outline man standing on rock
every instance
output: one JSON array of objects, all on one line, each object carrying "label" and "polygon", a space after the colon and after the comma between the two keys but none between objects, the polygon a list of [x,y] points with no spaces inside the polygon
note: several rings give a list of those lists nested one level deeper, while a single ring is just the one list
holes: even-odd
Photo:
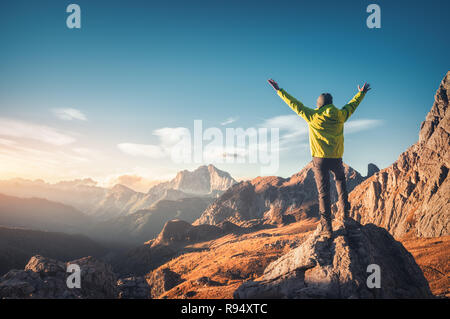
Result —
[{"label": "man standing on rock", "polygon": [[344,149],[344,139],[343,132],[344,124],[354,112],[366,94],[371,89],[370,84],[365,83],[362,88],[358,85],[358,92],[349,103],[339,109],[333,105],[332,95],[328,93],[322,93],[317,99],[317,107],[314,109],[306,107],[299,101],[290,95],[284,90],[279,88],[278,83],[269,78],[268,83],[276,90],[278,95],[300,116],[308,123],[310,147],[312,157],[314,174],[319,196],[319,202],[320,220],[319,227],[322,235],[331,238],[332,233],[331,218],[330,188],[329,171],[333,171],[335,178],[339,201],[339,205],[343,212],[344,221],[348,216],[350,207],[342,158]]}]

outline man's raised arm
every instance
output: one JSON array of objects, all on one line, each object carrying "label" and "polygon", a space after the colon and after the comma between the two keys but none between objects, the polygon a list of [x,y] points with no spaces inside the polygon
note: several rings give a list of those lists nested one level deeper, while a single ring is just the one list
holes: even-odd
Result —
[{"label": "man's raised arm", "polygon": [[279,88],[278,84],[274,80],[270,79],[268,81],[271,86],[276,90],[278,95],[282,98],[285,103],[289,105],[290,108],[305,120],[308,122],[310,122],[314,113],[314,110],[305,106],[299,101],[295,98],[293,97],[284,90]]},{"label": "man's raised arm", "polygon": [[370,84],[366,83],[365,83],[362,88],[358,85],[358,90],[359,92],[349,101],[350,102],[340,109],[339,116],[340,120],[343,122],[347,121],[348,119],[354,112],[363,99],[365,95],[371,88],[370,89]]}]

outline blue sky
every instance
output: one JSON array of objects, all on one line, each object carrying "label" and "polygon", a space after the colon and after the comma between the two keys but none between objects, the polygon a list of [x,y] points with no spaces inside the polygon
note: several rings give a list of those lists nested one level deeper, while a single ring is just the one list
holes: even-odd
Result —
[{"label": "blue sky", "polygon": [[[365,175],[369,161],[382,168],[391,164],[403,151],[417,140],[419,127],[433,103],[434,94],[442,78],[449,68],[447,19],[450,6],[448,1],[206,1],[1,1],[0,6],[0,125],[0,148],[1,174],[4,178],[16,176],[54,180],[87,176],[104,179],[123,174],[136,174],[152,179],[166,179],[180,169],[194,169],[198,164],[177,164],[162,156],[146,156],[144,152],[125,152],[117,145],[162,145],[170,128],[185,127],[192,130],[194,120],[201,119],[204,127],[226,128],[221,123],[234,118],[227,126],[247,128],[279,122],[282,135],[295,133],[288,150],[280,151],[280,167],[276,175],[288,176],[298,171],[311,159],[303,124],[266,83],[266,78],[274,78],[281,86],[308,106],[314,106],[317,96],[323,92],[332,92],[336,106],[343,106],[356,92],[357,85],[369,80],[373,88],[351,118],[353,128],[346,133],[344,161]],[[257,164],[216,164],[237,177],[253,177],[261,173]],[[74,31],[66,27],[66,5],[76,3],[81,6],[82,28]],[[371,2],[381,6],[381,29],[368,29],[366,8]]]}]

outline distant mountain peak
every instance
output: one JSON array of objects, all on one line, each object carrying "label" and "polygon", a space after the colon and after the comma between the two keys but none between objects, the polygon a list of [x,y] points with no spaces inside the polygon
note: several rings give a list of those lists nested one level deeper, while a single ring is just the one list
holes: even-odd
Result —
[{"label": "distant mountain peak", "polygon": [[136,193],[135,191],[128,187],[122,184],[115,184],[111,189],[111,191],[116,192],[123,192]]},{"label": "distant mountain peak", "polygon": [[192,171],[184,170],[177,173],[176,177],[169,182],[167,186],[174,189],[182,191],[189,194],[210,194],[219,191],[224,191],[237,182],[231,177],[230,173],[217,169],[213,164],[200,166]]}]

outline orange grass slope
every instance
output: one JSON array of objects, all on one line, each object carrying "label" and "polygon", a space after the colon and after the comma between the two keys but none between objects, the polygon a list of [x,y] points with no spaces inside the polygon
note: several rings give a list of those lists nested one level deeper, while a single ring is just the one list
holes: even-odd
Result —
[{"label": "orange grass slope", "polygon": [[[168,268],[179,274],[186,281],[159,296],[159,298],[182,298],[215,299],[232,298],[234,292],[243,281],[260,277],[267,265],[294,247],[298,246],[306,234],[315,229],[316,225],[315,220],[304,220],[286,226],[260,230],[252,233],[239,236],[230,234],[215,240],[192,245],[196,248],[204,248],[203,251],[184,254],[166,263],[158,268]],[[201,277],[208,277],[208,283],[202,282]]]},{"label": "orange grass slope", "polygon": [[410,253],[411,253],[422,270],[429,284],[431,291],[435,296],[450,298],[450,236],[445,236],[434,238],[419,238],[410,236],[406,236],[399,240]]}]

